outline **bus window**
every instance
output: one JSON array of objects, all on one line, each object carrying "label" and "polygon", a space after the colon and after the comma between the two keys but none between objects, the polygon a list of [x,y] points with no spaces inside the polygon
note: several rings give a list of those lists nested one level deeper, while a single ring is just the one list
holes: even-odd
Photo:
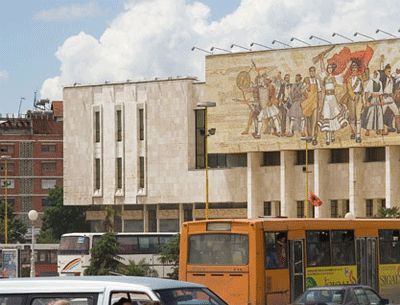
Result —
[{"label": "bus window", "polygon": [[265,260],[265,269],[276,269],[287,268],[287,232],[265,232],[265,251],[266,255]]},{"label": "bus window", "polygon": [[380,248],[380,264],[400,264],[400,230],[379,230]]},{"label": "bus window", "polygon": [[139,247],[138,244],[138,240],[136,236],[120,235],[122,236],[117,236],[117,240],[119,247],[119,254],[137,254],[138,252]]},{"label": "bus window", "polygon": [[139,253],[142,254],[158,254],[158,247],[159,249],[158,242],[158,237],[154,236],[140,236],[138,237],[139,241]]},{"label": "bus window", "polygon": [[188,262],[189,264],[210,265],[248,265],[248,255],[249,251],[248,236],[243,234],[230,234],[220,233],[218,234],[207,234],[191,235],[189,239],[189,249]]},{"label": "bus window", "polygon": [[354,234],[354,230],[341,230],[339,231],[331,231],[331,236],[332,258],[332,265],[340,266],[341,265],[355,265],[355,251]]},{"label": "bus window", "polygon": [[306,231],[307,253],[307,264],[309,267],[318,266],[329,266],[331,262],[330,253],[330,231]]},{"label": "bus window", "polygon": [[61,237],[59,249],[59,254],[89,254],[89,238],[84,236],[64,236],[62,237]]}]

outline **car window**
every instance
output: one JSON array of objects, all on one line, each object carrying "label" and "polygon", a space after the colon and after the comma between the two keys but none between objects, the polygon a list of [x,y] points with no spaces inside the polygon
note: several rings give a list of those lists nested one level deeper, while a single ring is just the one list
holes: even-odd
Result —
[{"label": "car window", "polygon": [[312,303],[317,302],[337,304],[343,304],[344,299],[345,291],[344,289],[310,289],[311,290],[307,290],[302,296],[301,295],[295,303]]},{"label": "car window", "polygon": [[365,292],[368,298],[371,305],[375,305],[379,304],[381,300],[379,296],[373,291],[370,289],[364,289]]},{"label": "car window", "polygon": [[111,298],[110,305],[144,305],[149,304],[151,301],[150,297],[147,294],[139,292],[114,292],[111,294]]},{"label": "car window", "polygon": [[3,305],[17,305],[24,304],[25,296],[15,295],[0,295],[0,304]]},{"label": "car window", "polygon": [[94,305],[94,301],[92,297],[80,296],[62,296],[56,297],[58,296],[51,297],[45,296],[47,297],[34,297],[31,302],[30,304],[33,305]]},{"label": "car window", "polygon": [[369,305],[370,303],[369,299],[364,290],[365,289],[359,288],[355,288],[354,291],[357,300],[360,305]]}]

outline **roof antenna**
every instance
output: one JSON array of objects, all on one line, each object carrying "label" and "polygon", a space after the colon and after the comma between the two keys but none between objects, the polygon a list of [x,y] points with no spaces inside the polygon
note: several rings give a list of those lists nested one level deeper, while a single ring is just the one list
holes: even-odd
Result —
[{"label": "roof antenna", "polygon": [[25,97],[21,97],[20,100],[18,110],[18,117],[20,117],[21,111],[20,113],[22,101],[25,100]]}]

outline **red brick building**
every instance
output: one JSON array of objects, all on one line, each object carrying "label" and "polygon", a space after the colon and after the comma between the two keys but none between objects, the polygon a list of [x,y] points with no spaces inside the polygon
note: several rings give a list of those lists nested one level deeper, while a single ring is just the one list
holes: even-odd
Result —
[{"label": "red brick building", "polygon": [[[57,185],[62,187],[63,181],[63,141],[62,102],[58,101],[52,103],[51,111],[29,111],[24,115],[17,117],[4,116],[0,117],[0,166],[1,188],[0,200],[3,200],[5,196],[5,177],[7,176],[8,186],[7,190],[8,194],[7,198],[8,204],[14,206],[14,212],[23,220],[28,222],[27,214],[29,210],[34,209],[39,212],[43,212],[44,208],[49,205],[48,199],[48,193],[50,189]],[[5,169],[6,161],[7,163],[7,174]]]}]

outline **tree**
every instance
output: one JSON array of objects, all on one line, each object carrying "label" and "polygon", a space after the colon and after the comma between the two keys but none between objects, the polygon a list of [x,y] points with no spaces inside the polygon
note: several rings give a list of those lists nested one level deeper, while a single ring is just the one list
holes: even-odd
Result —
[{"label": "tree", "polygon": [[158,275],[156,270],[150,268],[150,267],[145,261],[145,259],[141,259],[138,263],[130,259],[128,265],[125,265],[121,266],[121,273],[128,276],[144,276],[157,277]]},{"label": "tree", "polygon": [[176,235],[163,245],[162,245],[160,253],[160,259],[161,263],[165,264],[169,264],[173,266],[172,268],[173,270],[172,272],[167,274],[168,277],[172,279],[178,279],[179,271],[179,252],[180,236]]},{"label": "tree", "polygon": [[118,272],[121,267],[121,257],[117,256],[119,246],[118,245],[116,235],[113,233],[104,233],[92,249],[90,263],[89,267],[85,271],[85,275],[109,275],[113,272]]},{"label": "tree", "polygon": [[[10,243],[18,243],[16,242],[25,243],[25,234],[27,233],[27,229],[26,225],[13,214],[13,206],[9,204],[7,206],[7,218],[8,231],[7,229],[8,241]],[[5,243],[5,231],[4,227],[5,215],[5,202],[1,200],[0,205],[0,243]]]},{"label": "tree", "polygon": [[396,206],[394,207],[386,208],[384,207],[380,208],[378,212],[378,217],[387,218],[400,218],[400,208]]},{"label": "tree", "polygon": [[63,189],[57,186],[49,192],[49,200],[51,204],[44,212],[42,228],[38,238],[38,242],[45,243],[55,243],[59,241],[62,234],[76,232],[86,232],[90,230],[90,226],[86,219],[85,214],[86,208],[78,206],[63,206]]}]

